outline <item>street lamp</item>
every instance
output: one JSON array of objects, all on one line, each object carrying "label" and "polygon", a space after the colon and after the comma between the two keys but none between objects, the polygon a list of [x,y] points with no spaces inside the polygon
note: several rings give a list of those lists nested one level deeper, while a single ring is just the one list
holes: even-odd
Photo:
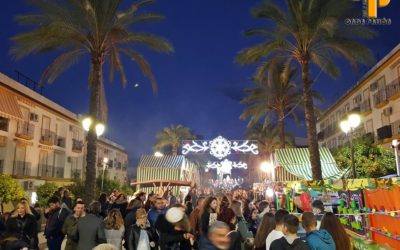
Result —
[{"label": "street lamp", "polygon": [[[93,122],[91,118],[89,117],[87,117],[82,120],[82,126],[84,129],[84,130],[88,132],[89,131],[91,127]],[[97,123],[95,126],[95,129],[97,137],[101,136],[105,131],[105,125],[101,123]]]},{"label": "street lamp", "polygon": [[353,134],[354,130],[359,126],[361,122],[361,118],[360,115],[356,114],[350,114],[346,120],[341,121],[339,125],[342,131],[347,135],[349,135],[350,140],[351,154],[351,165],[354,179],[356,178],[356,174],[355,165],[354,155]]},{"label": "street lamp", "polygon": [[396,163],[397,175],[398,176],[400,176],[400,169],[398,155],[398,146],[400,145],[400,141],[396,139],[392,140],[392,146],[394,150]]},{"label": "street lamp", "polygon": [[270,173],[272,178],[272,181],[274,181],[274,169],[273,164],[269,161],[263,161],[260,166],[261,171],[262,171],[267,174],[268,173]]},{"label": "street lamp", "polygon": [[103,157],[102,168],[102,176],[101,187],[101,191],[103,191],[104,175],[107,163],[108,163],[108,159],[106,156],[104,159]]}]

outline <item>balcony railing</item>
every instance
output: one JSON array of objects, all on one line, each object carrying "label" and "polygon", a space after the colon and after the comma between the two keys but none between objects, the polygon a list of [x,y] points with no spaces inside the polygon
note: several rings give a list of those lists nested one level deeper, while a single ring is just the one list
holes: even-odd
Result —
[{"label": "balcony railing", "polygon": [[54,170],[53,177],[60,178],[64,178],[64,168],[62,167],[55,167]]},{"label": "balcony railing", "polygon": [[44,177],[52,177],[53,173],[53,167],[51,165],[43,164],[39,164],[38,175]]},{"label": "balcony railing", "polygon": [[14,134],[18,137],[29,140],[33,139],[34,135],[34,128],[35,128],[34,124],[30,124],[29,122],[18,122],[16,134]]},{"label": "balcony railing", "polygon": [[392,136],[399,136],[400,134],[400,120],[398,120],[392,123],[391,124],[392,132]]},{"label": "balcony railing", "polygon": [[387,139],[392,137],[392,127],[391,125],[387,125],[377,129],[377,132],[378,140],[382,140]]},{"label": "balcony railing", "polygon": [[42,128],[41,133],[40,143],[48,145],[53,145],[55,142],[55,133],[47,129],[43,129]]},{"label": "balcony railing", "polygon": [[371,102],[370,98],[367,99],[361,103],[360,108],[360,112],[365,113],[367,113],[372,111]]},{"label": "balcony railing", "polygon": [[62,137],[57,135],[56,137],[55,135],[55,145],[59,147],[65,148],[66,141],[65,137]]},{"label": "balcony railing", "polygon": [[398,78],[397,78],[389,84],[386,87],[387,98],[391,98],[399,95],[400,93],[400,77]]},{"label": "balcony railing", "polygon": [[71,170],[71,178],[75,179],[73,178],[80,179],[81,177],[81,170],[75,169],[76,170]]},{"label": "balcony railing", "polygon": [[79,140],[73,139],[72,140],[72,151],[76,152],[80,152],[78,153],[82,152],[83,146],[83,142]]},{"label": "balcony railing", "polygon": [[374,105],[374,106],[379,108],[380,106],[386,102],[387,102],[387,97],[386,88],[379,88],[375,94],[373,95]]},{"label": "balcony railing", "polygon": [[13,175],[22,176],[31,176],[31,164],[30,162],[20,161],[14,161]]}]

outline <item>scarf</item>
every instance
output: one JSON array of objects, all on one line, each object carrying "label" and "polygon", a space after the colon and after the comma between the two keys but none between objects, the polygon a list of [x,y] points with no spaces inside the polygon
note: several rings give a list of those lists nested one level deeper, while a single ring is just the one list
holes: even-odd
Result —
[{"label": "scarf", "polygon": [[150,228],[150,222],[147,220],[145,224],[139,224],[137,221],[136,224],[139,228],[144,229]]}]

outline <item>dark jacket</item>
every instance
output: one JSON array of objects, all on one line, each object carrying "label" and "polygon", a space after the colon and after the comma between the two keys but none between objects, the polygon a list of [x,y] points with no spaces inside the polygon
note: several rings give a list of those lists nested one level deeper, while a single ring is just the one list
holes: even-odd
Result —
[{"label": "dark jacket", "polygon": [[316,230],[312,231],[309,233],[307,233],[306,241],[308,245],[311,250],[335,250],[336,248],[335,243],[332,237],[326,230],[322,229],[320,230]]},{"label": "dark jacket", "polygon": [[306,243],[299,238],[295,239],[292,244],[289,244],[285,237],[280,238],[280,239],[273,241],[270,247],[270,250],[310,250],[310,249]]},{"label": "dark jacket", "polygon": [[[124,234],[124,238],[127,239],[129,234],[129,231],[130,227],[136,223],[136,214],[137,208],[132,208],[127,213],[124,219],[124,226],[126,230],[125,230]],[[124,241],[124,245],[126,249],[127,247],[127,241]]]},{"label": "dark jacket", "polygon": [[157,220],[155,224],[155,228],[156,228],[160,236],[159,242],[160,248],[162,250],[191,250],[191,248],[190,241],[184,238],[184,233],[186,232],[175,230],[172,224],[167,221],[164,214],[160,215],[159,215]]},{"label": "dark jacket", "polygon": [[59,207],[59,208],[53,210],[46,214],[44,215],[47,219],[46,226],[44,234],[45,234],[46,238],[50,239],[51,238],[64,238],[64,234],[62,232],[62,227],[66,218],[68,217],[69,213],[67,209]]},{"label": "dark jacket", "polygon": [[[138,226],[135,223],[128,228],[126,247],[127,250],[141,250],[136,248],[139,241],[140,237],[140,234],[142,229]],[[149,238],[149,242],[157,242],[157,235],[155,231],[152,227],[150,227],[146,229],[145,230]],[[150,249],[158,249],[157,245],[153,248],[152,246]]]},{"label": "dark jacket", "polygon": [[124,202],[118,203],[120,202],[114,202],[111,206],[110,210],[113,209],[117,209],[121,212],[122,216],[125,216],[126,214],[126,207],[127,209],[128,202]]},{"label": "dark jacket", "polygon": [[67,235],[67,240],[65,248],[65,250],[76,250],[78,247],[78,242],[76,238],[77,227],[77,223],[78,219],[72,214],[67,217],[63,225],[62,229],[62,233],[66,235]]},{"label": "dark jacket", "polygon": [[198,249],[205,250],[221,250],[215,246],[207,237],[202,237],[199,243],[200,248]]},{"label": "dark jacket", "polygon": [[166,213],[166,209],[161,210],[151,209],[150,209],[148,213],[148,219],[152,226],[153,225],[156,223],[156,222],[159,215],[164,214]]},{"label": "dark jacket", "polygon": [[98,244],[107,243],[105,235],[104,227],[104,223],[102,218],[93,214],[88,214],[78,220],[77,225],[77,231],[76,238],[80,240],[78,240],[78,250],[86,250],[91,249],[98,245]]},{"label": "dark jacket", "polygon": [[259,224],[258,220],[255,220],[255,221],[251,219],[247,220],[249,221],[248,224],[249,231],[252,232],[252,233],[255,237],[257,230],[257,229],[259,225]]},{"label": "dark jacket", "polygon": [[209,226],[210,214],[209,212],[205,211],[204,212],[201,216],[200,219],[200,234],[203,235],[207,235]]},{"label": "dark jacket", "polygon": [[239,232],[235,231],[232,231],[228,233],[228,234],[230,238],[230,245],[229,250],[241,250],[241,240]]},{"label": "dark jacket", "polygon": [[33,249],[38,249],[38,235],[36,218],[33,215],[27,214],[23,217],[18,216],[16,217],[11,217],[7,220],[5,236],[13,236],[20,240],[24,241],[26,243]]}]

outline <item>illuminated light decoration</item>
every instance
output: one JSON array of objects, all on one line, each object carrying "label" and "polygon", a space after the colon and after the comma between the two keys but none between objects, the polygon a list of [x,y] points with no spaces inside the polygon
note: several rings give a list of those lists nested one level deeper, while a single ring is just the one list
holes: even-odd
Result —
[{"label": "illuminated light decoration", "polygon": [[184,143],[182,147],[182,154],[185,155],[189,153],[209,152],[211,155],[221,160],[231,154],[232,149],[234,152],[249,153],[257,155],[259,153],[258,148],[257,142],[254,141],[244,140],[243,141],[239,140],[230,141],[225,138],[221,136],[219,136],[210,141],[204,141],[194,140],[190,142]]},{"label": "illuminated light decoration", "polygon": [[102,135],[103,134],[105,130],[105,126],[103,124],[99,123],[95,126],[96,135],[98,136],[98,137]]},{"label": "illuminated light decoration", "polygon": [[274,192],[269,186],[266,191],[266,196],[271,198],[272,197],[274,196]]},{"label": "illuminated light decoration", "polygon": [[233,146],[232,147],[231,146],[232,150],[237,151],[244,153],[251,153],[257,155],[258,155],[259,151],[258,150],[258,145],[254,143],[250,143],[250,145],[248,140],[245,141],[241,143],[243,144],[239,144],[239,141],[234,141],[232,142]]},{"label": "illuminated light decoration", "polygon": [[210,154],[219,159],[222,159],[231,154],[231,142],[229,141],[225,138],[221,136],[216,137],[218,138],[213,139],[210,143]]},{"label": "illuminated light decoration", "polygon": [[227,159],[226,159],[222,161],[218,163],[219,162],[208,162],[206,167],[212,169],[217,169],[217,173],[218,175],[222,175],[226,174],[230,175],[231,173],[232,168],[236,168],[247,169],[247,163],[241,162],[233,162]]},{"label": "illuminated light decoration", "polygon": [[201,141],[201,145],[200,146],[200,142],[196,141],[192,141],[193,145],[186,143],[182,146],[182,154],[185,155],[189,153],[195,153],[204,152],[208,150],[209,148],[207,144],[208,144],[208,141]]}]

